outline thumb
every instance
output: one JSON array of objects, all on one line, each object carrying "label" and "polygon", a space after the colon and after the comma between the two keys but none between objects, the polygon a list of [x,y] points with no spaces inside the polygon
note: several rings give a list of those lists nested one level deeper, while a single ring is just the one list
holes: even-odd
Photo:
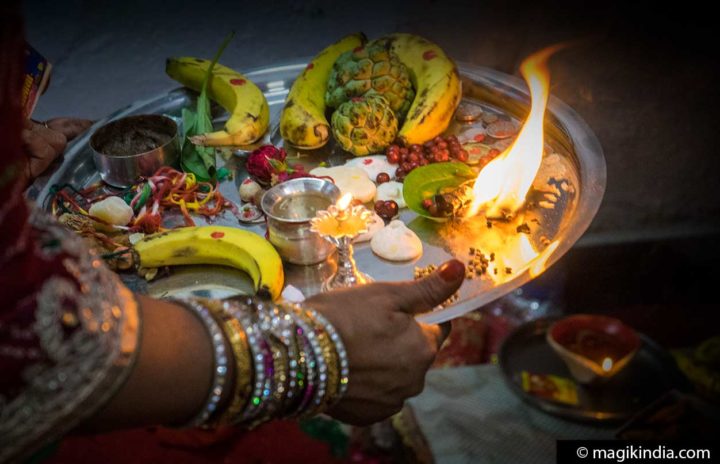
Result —
[{"label": "thumb", "polygon": [[409,314],[417,314],[431,310],[449,298],[460,288],[465,276],[465,267],[462,262],[453,259],[446,262],[430,275],[416,281],[399,284],[395,292],[396,305],[400,310]]}]

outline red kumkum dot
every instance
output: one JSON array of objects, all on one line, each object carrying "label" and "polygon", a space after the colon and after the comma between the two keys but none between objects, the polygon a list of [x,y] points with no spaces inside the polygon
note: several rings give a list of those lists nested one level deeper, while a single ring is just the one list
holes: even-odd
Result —
[{"label": "red kumkum dot", "polygon": [[225,236],[224,232],[217,231],[211,233],[211,237],[215,239],[219,239]]},{"label": "red kumkum dot", "polygon": [[363,164],[368,165],[373,163],[373,160],[369,159],[365,159],[364,161],[363,159]]},{"label": "red kumkum dot", "polygon": [[432,50],[429,50],[423,53],[423,59],[426,60],[430,60],[436,57],[437,56],[436,52]]},{"label": "red kumkum dot", "polygon": [[243,85],[247,82],[246,81],[245,79],[231,79],[230,82],[233,85],[239,85],[237,86]]},{"label": "red kumkum dot", "polygon": [[312,62],[308,64],[306,68],[308,70],[309,70],[313,68],[314,68],[314,64]]}]

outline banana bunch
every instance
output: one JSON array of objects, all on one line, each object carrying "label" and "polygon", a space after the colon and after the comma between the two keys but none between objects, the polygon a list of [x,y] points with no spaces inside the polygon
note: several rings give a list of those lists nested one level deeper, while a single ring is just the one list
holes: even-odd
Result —
[{"label": "banana bunch", "polygon": [[396,136],[406,145],[423,143],[442,133],[449,126],[454,113],[462,98],[462,90],[458,72],[454,63],[439,46],[419,36],[402,33],[395,33],[386,38],[391,50],[409,70],[415,89],[415,96],[404,123]]},{"label": "banana bunch", "polygon": [[325,94],[328,80],[334,63],[341,54],[365,44],[367,38],[361,33],[357,33],[345,37],[326,48],[317,55],[313,59],[292,85],[280,118],[280,129],[281,135],[286,142],[296,147],[306,149],[313,149],[321,147],[327,143],[330,133],[330,125],[325,116]]},{"label": "banana bunch", "polygon": [[134,245],[135,262],[141,267],[148,268],[179,265],[206,264],[224,265],[238,269],[247,273],[253,281],[256,290],[266,289],[275,301],[280,297],[284,282],[284,276],[281,258],[271,244],[262,237],[252,232],[232,227],[214,226],[201,226],[179,228],[145,237]]},{"label": "banana bunch", "polygon": [[[193,143],[208,146],[225,146],[248,145],[260,139],[265,133],[269,125],[269,109],[267,101],[262,91],[245,76],[229,68],[217,63],[214,68],[208,87],[209,97],[218,103],[230,113],[230,117],[226,123],[224,130],[203,134],[192,138]],[[169,58],[166,64],[166,72],[169,76],[183,85],[199,92],[211,61],[193,57]]]}]

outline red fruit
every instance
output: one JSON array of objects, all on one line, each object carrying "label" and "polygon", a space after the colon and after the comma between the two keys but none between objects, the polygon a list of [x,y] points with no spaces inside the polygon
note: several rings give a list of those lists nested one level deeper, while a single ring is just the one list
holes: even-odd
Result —
[{"label": "red fruit", "polygon": [[444,149],[448,147],[448,144],[444,141],[442,141],[437,144],[437,145],[440,149]]},{"label": "red fruit", "polygon": [[404,156],[408,154],[409,152],[409,150],[405,147],[403,147],[399,149],[400,155]]},{"label": "red fruit", "polygon": [[422,201],[422,207],[427,210],[433,205],[433,203],[432,199],[428,198]]},{"label": "red fruit", "polygon": [[412,164],[409,162],[402,162],[400,166],[406,173],[411,171],[412,169]]},{"label": "red fruit", "polygon": [[407,161],[411,163],[416,163],[419,161],[420,157],[417,153],[410,153],[407,158]]},{"label": "red fruit", "polygon": [[379,200],[374,203],[374,208],[377,213],[380,214],[380,209],[381,211],[384,207],[385,203],[383,200]]},{"label": "red fruit", "polygon": [[413,152],[421,152],[422,150],[422,146],[418,144],[414,144],[410,146],[410,151]]},{"label": "red fruit", "polygon": [[441,136],[436,136],[433,140],[433,142],[436,144],[440,144],[438,143],[443,142],[443,140]]},{"label": "red fruit", "polygon": [[447,137],[446,140],[451,143],[457,143],[458,141],[458,139],[456,135],[451,135]]},{"label": "red fruit", "polygon": [[469,155],[467,151],[463,149],[464,150],[460,150],[456,155],[456,159],[459,161],[464,162],[468,160],[469,156]]},{"label": "red fruit", "polygon": [[386,216],[380,216],[386,219],[391,219],[398,215],[399,207],[397,203],[393,200],[388,200],[384,202],[384,207],[383,209]]},{"label": "red fruit", "polygon": [[435,163],[439,163],[444,161],[443,157],[441,153],[437,153],[433,155],[433,160]]},{"label": "red fruit", "polygon": [[390,181],[390,175],[384,172],[380,172],[376,177],[376,183],[379,184],[385,183]]},{"label": "red fruit", "polygon": [[395,152],[389,152],[386,156],[388,162],[392,164],[398,164],[400,161],[400,157],[399,153]]},{"label": "red fruit", "polygon": [[421,158],[418,163],[420,167],[421,166],[425,166],[430,163],[429,162],[428,159],[424,158]]}]

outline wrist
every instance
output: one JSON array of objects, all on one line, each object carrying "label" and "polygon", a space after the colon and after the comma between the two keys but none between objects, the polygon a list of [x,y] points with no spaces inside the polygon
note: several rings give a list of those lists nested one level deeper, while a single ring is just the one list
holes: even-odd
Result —
[{"label": "wrist", "polygon": [[[227,369],[228,378],[222,384],[222,391],[215,403],[216,412],[198,416],[204,426],[239,425],[251,428],[272,419],[310,416],[323,412],[339,401],[347,389],[349,370],[346,350],[336,330],[325,317],[310,308],[288,304],[276,305],[253,298],[227,301],[196,300],[191,303],[192,308],[199,305],[207,309],[218,323],[227,347],[227,357],[234,370]],[[203,410],[208,410],[212,394]],[[214,380],[214,387],[220,384]]]}]

